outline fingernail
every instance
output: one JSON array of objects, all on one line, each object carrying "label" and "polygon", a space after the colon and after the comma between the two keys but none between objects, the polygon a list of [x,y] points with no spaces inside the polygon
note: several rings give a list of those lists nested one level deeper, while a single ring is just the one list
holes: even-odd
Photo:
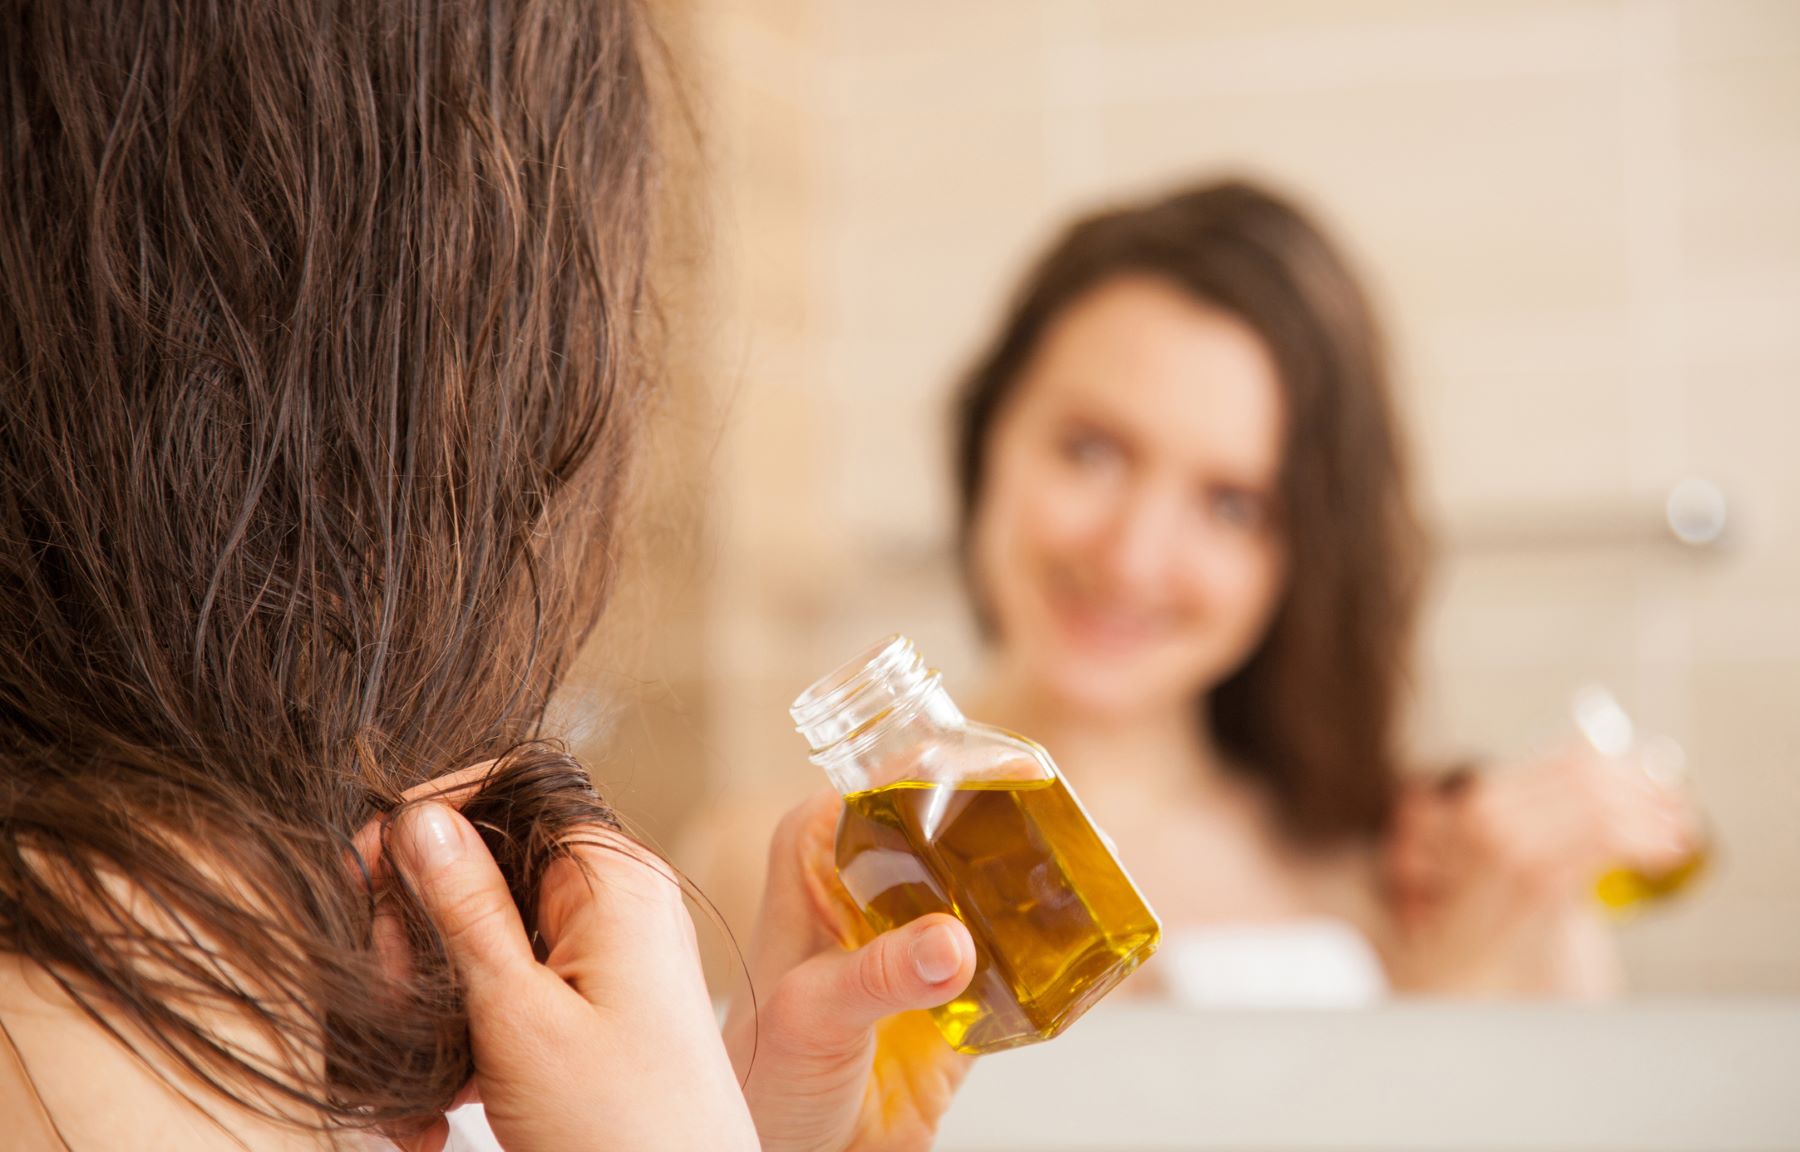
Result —
[{"label": "fingernail", "polygon": [[932,984],[940,983],[954,976],[961,966],[961,948],[957,933],[947,925],[937,923],[918,936],[912,947],[913,960],[917,971],[926,982]]},{"label": "fingernail", "polygon": [[403,817],[400,831],[403,838],[403,850],[413,868],[434,871],[460,860],[464,850],[463,837],[457,819],[446,806],[435,803],[424,803],[417,806]]}]

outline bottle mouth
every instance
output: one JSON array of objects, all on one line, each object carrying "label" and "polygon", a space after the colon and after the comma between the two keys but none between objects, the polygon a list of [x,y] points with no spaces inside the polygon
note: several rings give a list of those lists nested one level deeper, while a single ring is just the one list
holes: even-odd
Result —
[{"label": "bottle mouth", "polygon": [[815,754],[830,748],[874,724],[936,681],[910,639],[897,633],[868,648],[810,686],[789,708],[797,730]]}]

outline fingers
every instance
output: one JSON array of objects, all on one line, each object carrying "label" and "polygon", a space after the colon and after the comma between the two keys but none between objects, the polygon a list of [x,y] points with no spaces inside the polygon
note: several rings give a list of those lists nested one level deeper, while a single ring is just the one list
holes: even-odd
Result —
[{"label": "fingers", "polygon": [[1409,785],[1402,790],[1395,804],[1387,845],[1388,864],[1395,882],[1405,889],[1430,889],[1441,883],[1446,869],[1452,862],[1456,834],[1453,796],[1441,791],[1432,783]]},{"label": "fingers", "polygon": [[770,843],[765,885],[752,947],[751,978],[756,987],[771,988],[782,976],[823,949],[851,947],[869,940],[867,925],[836,877],[834,845],[835,833],[842,802],[836,792],[826,788],[789,811],[778,824]]},{"label": "fingers", "polygon": [[1617,780],[1607,797],[1604,813],[1618,860],[1654,871],[1675,867],[1698,847],[1699,833],[1694,813],[1679,789],[1655,777],[1638,764],[1608,764]]},{"label": "fingers", "polygon": [[[479,791],[479,786],[492,772],[498,761],[491,759],[431,779],[406,790],[403,795],[407,801],[437,799],[458,808]],[[351,840],[362,865],[368,872],[371,885],[381,876],[381,849],[382,823],[376,819],[362,825]]]},{"label": "fingers", "polygon": [[951,1000],[965,988],[975,972],[975,947],[966,927],[949,915],[935,914],[883,934],[856,951],[827,950],[796,967],[782,981],[768,1008],[770,1038],[823,1057],[835,1057],[867,1043],[874,1023],[897,1012],[935,1007]]},{"label": "fingers", "polygon": [[464,800],[480,790],[479,786],[491,775],[498,762],[494,759],[489,759],[425,781],[406,790],[403,795],[407,800],[440,799],[459,808]]},{"label": "fingers", "polygon": [[472,826],[448,806],[431,800],[406,810],[394,821],[389,846],[396,863],[416,888],[425,910],[442,935],[453,965],[465,983],[472,1014],[479,1014],[483,1001],[492,996],[504,996],[539,973],[522,923],[503,876]]},{"label": "fingers", "polygon": [[[567,855],[550,864],[539,886],[538,929],[548,951],[548,967],[590,999],[651,978],[665,979],[671,958],[679,957],[683,967],[699,972],[698,944],[680,880],[671,866],[647,848],[609,829],[585,827]],[[641,970],[654,963],[657,972]]]},{"label": "fingers", "polygon": [[1623,862],[1649,868],[1672,866],[1694,847],[1692,823],[1675,792],[1627,763],[1577,751],[1484,772],[1456,793],[1418,791],[1404,797],[1397,810],[1389,861],[1397,886],[1421,897],[1478,884],[1501,885],[1530,904],[1549,899],[1578,899],[1603,869]]},{"label": "fingers", "polygon": [[396,995],[411,982],[413,974],[413,965],[405,928],[399,912],[390,904],[384,904],[377,912],[372,924],[372,944],[382,970],[390,982],[390,990]]},{"label": "fingers", "polygon": [[[540,890],[541,921],[559,936],[546,965],[537,962],[504,878],[473,825],[445,804],[428,800],[405,809],[392,820],[387,847],[396,872],[410,881],[442,937],[469,1007],[470,1041],[482,1099],[495,1133],[505,1147],[557,1149],[594,1146],[596,1123],[604,1127],[608,1148],[750,1148],[752,1132],[743,1098],[720,1039],[678,886],[639,857],[572,842],[579,859],[553,863]],[[598,839],[602,830],[582,829],[580,840]]]},{"label": "fingers", "polygon": [[1577,899],[1613,854],[1594,803],[1595,794],[1580,762],[1552,759],[1489,772],[1454,803],[1454,853],[1462,860],[1460,886],[1483,885],[1495,888],[1495,898],[1505,897],[1531,907]]},{"label": "fingers", "polygon": [[1546,857],[1569,862],[1586,873],[1621,863],[1650,866],[1678,861],[1692,847],[1688,822],[1677,792],[1629,762],[1579,751],[1544,760],[1520,772],[1508,801],[1509,821],[1532,829]]},{"label": "fingers", "polygon": [[1386,877],[1397,916],[1403,927],[1412,927],[1458,882],[1462,856],[1456,850],[1454,796],[1431,782],[1405,786],[1397,800],[1385,848]]}]

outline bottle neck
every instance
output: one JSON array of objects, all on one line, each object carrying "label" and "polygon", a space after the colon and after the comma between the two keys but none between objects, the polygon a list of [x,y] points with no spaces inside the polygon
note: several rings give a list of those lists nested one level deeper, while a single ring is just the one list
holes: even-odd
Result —
[{"label": "bottle neck", "polygon": [[920,761],[925,750],[965,722],[960,711],[943,688],[939,674],[926,668],[915,647],[903,636],[894,636],[871,648],[810,687],[790,708],[797,730],[808,740],[812,761],[824,769],[840,792],[846,795],[903,779],[928,767]]},{"label": "bottle neck", "polygon": [[939,683],[934,672],[929,686],[832,746],[814,751],[809,759],[824,770],[840,794],[847,795],[906,779],[929,777],[933,750],[942,747],[965,722],[963,714]]}]

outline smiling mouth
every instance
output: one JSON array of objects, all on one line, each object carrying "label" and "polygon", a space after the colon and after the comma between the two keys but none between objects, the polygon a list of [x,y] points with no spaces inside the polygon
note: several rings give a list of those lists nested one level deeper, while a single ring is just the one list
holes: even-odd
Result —
[{"label": "smiling mouth", "polygon": [[1167,613],[1118,609],[1072,586],[1068,580],[1053,578],[1049,583],[1047,599],[1061,629],[1084,648],[1108,651],[1119,651],[1140,647],[1156,640],[1167,630]]}]

